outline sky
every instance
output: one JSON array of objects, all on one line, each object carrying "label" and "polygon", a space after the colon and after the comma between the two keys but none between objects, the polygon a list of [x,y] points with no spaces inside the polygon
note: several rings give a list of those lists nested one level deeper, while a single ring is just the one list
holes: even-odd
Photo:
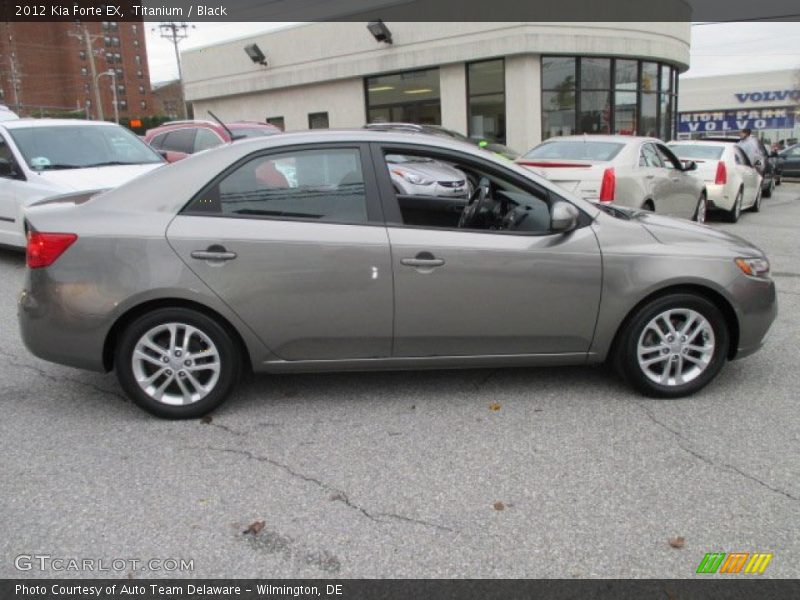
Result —
[{"label": "sky", "polygon": [[[800,69],[800,22],[693,24],[692,29],[690,68],[682,77],[694,77],[786,69]],[[197,23],[188,31],[189,37],[180,44],[181,51],[288,26],[284,23],[251,22],[247,23]],[[160,38],[156,23],[149,23],[147,35],[147,43],[151,82],[156,83],[177,78],[177,67],[172,43]]]}]

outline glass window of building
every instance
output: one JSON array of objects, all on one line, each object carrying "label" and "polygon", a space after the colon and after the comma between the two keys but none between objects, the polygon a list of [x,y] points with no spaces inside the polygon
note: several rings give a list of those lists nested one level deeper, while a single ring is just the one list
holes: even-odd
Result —
[{"label": "glass window of building", "polygon": [[285,121],[283,116],[277,116],[273,117],[267,117],[266,122],[277,127],[282,131],[285,131]]},{"label": "glass window of building", "polygon": [[674,136],[674,119],[677,103],[677,70],[670,66],[655,62],[599,57],[572,57],[546,56],[542,59],[542,138],[582,133],[593,134],[615,133],[625,135],[646,135],[668,140]]},{"label": "glass window of building", "polygon": [[308,116],[308,123],[309,129],[325,129],[329,128],[329,118],[327,112],[319,112],[317,113],[310,113]]},{"label": "glass window of building", "polygon": [[504,144],[506,140],[505,81],[504,59],[498,59],[467,64],[468,120],[468,135]]},{"label": "glass window of building", "polygon": [[367,109],[367,119],[369,123],[406,122],[441,125],[440,81],[438,68],[434,68],[365,78]]}]

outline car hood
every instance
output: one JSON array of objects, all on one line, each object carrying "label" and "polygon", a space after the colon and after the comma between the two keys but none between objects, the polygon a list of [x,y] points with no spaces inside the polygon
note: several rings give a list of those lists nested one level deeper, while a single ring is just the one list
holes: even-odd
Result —
[{"label": "car hood", "polygon": [[438,181],[447,181],[464,180],[465,176],[462,172],[448,165],[438,162],[431,162],[419,163],[415,162],[413,163],[396,163],[392,164],[392,169],[400,169],[427,179]]},{"label": "car hood", "polygon": [[140,175],[159,167],[165,163],[152,163],[148,164],[121,165],[76,169],[70,169],[46,171],[41,171],[36,175],[63,192],[97,190],[117,187]]},{"label": "car hood", "polygon": [[763,251],[745,239],[731,233],[685,220],[656,215],[650,211],[616,208],[629,215],[631,220],[639,222],[656,240],[663,244],[674,245],[680,245],[697,248],[698,254],[704,253],[704,248],[714,247],[718,248],[722,246],[741,256],[764,256]]}]

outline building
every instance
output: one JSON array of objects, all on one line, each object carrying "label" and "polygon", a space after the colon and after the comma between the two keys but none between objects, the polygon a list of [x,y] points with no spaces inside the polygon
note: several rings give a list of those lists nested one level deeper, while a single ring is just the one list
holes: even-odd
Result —
[{"label": "building", "polygon": [[[652,134],[669,140],[674,134],[678,74],[689,68],[690,28],[689,22],[618,23],[494,22],[386,22],[393,42],[378,42],[363,22],[328,22],[307,24],[182,52],[186,97],[200,117],[209,109],[224,119],[266,120],[292,130],[320,127],[358,127],[370,121],[409,121],[440,124],[461,132],[491,138],[523,151],[551,136],[578,133],[603,133],[610,132]],[[265,65],[250,58],[243,48],[255,44],[263,54]]]},{"label": "building", "polygon": [[[113,22],[2,22],[0,26],[0,102],[7,105],[21,115],[40,116],[82,111],[91,118],[98,118],[95,91],[95,85],[99,88],[105,119],[114,117],[112,80],[116,85],[120,121],[155,114],[150,85],[144,27],[145,23]],[[98,78],[93,77],[84,31],[88,32]],[[114,78],[99,74],[114,71]]]},{"label": "building", "polygon": [[800,136],[800,70],[782,70],[778,71],[707,77],[690,78],[682,79],[680,93],[680,110],[678,122],[678,136],[682,138],[698,138],[710,135],[734,135],[747,126],[767,143],[795,143]]},{"label": "building", "polygon": [[158,115],[168,117],[172,119],[177,119],[181,117],[181,95],[180,80],[173,80],[153,85],[152,91],[155,111]]}]

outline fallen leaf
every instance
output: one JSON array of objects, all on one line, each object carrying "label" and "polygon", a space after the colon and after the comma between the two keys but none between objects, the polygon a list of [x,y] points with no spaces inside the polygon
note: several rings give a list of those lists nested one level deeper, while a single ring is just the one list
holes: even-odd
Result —
[{"label": "fallen leaf", "polygon": [[259,533],[263,529],[265,525],[265,521],[256,521],[249,525],[247,529],[242,532],[244,534],[250,534],[255,535]]},{"label": "fallen leaf", "polygon": [[502,501],[498,501],[493,504],[493,506],[494,510],[498,511],[502,511],[505,509],[505,505]]},{"label": "fallen leaf", "polygon": [[349,501],[347,495],[343,492],[340,491],[330,495],[329,500],[332,501],[340,501],[345,503],[346,505]]},{"label": "fallen leaf", "polygon": [[213,419],[214,418],[210,415],[207,415],[201,418],[201,423],[205,424],[209,424],[212,423]]},{"label": "fallen leaf", "polygon": [[679,549],[685,546],[685,538],[681,536],[677,536],[668,540],[669,545],[674,548]]},{"label": "fallen leaf", "polygon": [[492,411],[496,412],[500,410],[501,406],[499,403],[493,403],[489,405],[489,409]]}]

